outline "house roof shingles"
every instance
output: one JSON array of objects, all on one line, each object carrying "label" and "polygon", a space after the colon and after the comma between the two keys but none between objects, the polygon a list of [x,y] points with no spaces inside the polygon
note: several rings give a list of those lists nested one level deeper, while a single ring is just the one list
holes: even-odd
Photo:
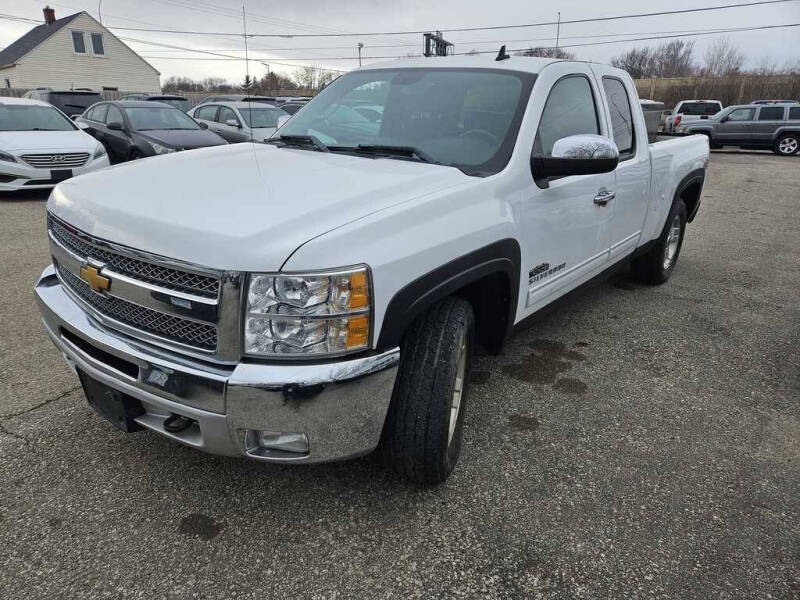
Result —
[{"label": "house roof shingles", "polygon": [[74,19],[83,13],[79,12],[56,20],[51,24],[43,24],[35,27],[0,52],[0,67],[4,67],[12,65],[23,56],[39,45]]}]

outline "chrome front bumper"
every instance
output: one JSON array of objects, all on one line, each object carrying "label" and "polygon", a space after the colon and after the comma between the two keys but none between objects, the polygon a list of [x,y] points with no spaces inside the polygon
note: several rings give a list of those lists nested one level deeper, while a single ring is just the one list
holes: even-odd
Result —
[{"label": "chrome front bumper", "polygon": [[[140,401],[146,413],[136,418],[138,424],[182,443],[214,454],[249,457],[270,462],[320,462],[350,458],[369,453],[377,446],[394,386],[400,353],[398,348],[379,354],[348,360],[318,364],[240,363],[231,367],[211,365],[163,351],[106,328],[90,317],[64,290],[53,267],[49,266],[42,274],[35,287],[35,295],[41,310],[46,331],[69,365],[95,379]],[[310,451],[302,454],[253,446],[253,431],[306,434]],[[178,434],[164,430],[164,422],[172,413],[195,421],[190,427]]]}]

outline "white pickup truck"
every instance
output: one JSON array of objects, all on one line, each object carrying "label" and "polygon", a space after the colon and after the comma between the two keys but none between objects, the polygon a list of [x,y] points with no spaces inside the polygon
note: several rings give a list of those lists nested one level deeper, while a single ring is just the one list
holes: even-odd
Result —
[{"label": "white pickup truck", "polygon": [[[668,280],[676,265],[686,225],[697,214],[709,153],[706,136],[691,136],[650,144],[633,82],[625,72],[599,64],[500,55],[496,58],[467,57],[406,60],[358,69],[337,79],[278,131],[272,142],[208,148],[145,159],[59,183],[48,201],[48,233],[53,261],[34,288],[47,332],[79,376],[92,408],[124,430],[150,429],[196,449],[270,462],[320,462],[360,456],[379,448],[389,464],[411,480],[433,485],[447,478],[459,457],[474,343],[496,353],[515,325],[586,281],[630,262],[635,276],[654,285]],[[365,118],[354,106],[379,107],[377,119]]]}]

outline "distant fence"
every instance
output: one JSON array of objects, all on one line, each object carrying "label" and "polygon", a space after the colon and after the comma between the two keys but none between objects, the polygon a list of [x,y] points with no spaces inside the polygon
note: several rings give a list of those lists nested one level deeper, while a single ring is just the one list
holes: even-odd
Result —
[{"label": "distant fence", "polygon": [[709,99],[718,100],[725,106],[736,104],[746,104],[752,101],[762,99],[779,99],[800,100],[800,74],[792,75],[742,75],[726,77],[696,77],[639,79],[635,81],[640,98],[664,102],[667,108],[672,109],[680,100],[691,99]]},{"label": "distant fence", "polygon": [[[244,94],[244,91],[223,92],[196,91],[180,92],[174,92],[175,95],[183,96],[187,98],[191,107],[197,105],[200,100],[208,96],[226,94],[233,95]],[[316,94],[317,90],[281,90],[255,91],[249,92],[253,95],[274,96],[312,96]],[[142,93],[162,93],[160,92],[123,91],[111,90],[103,90],[99,92],[104,100],[116,100],[127,94]],[[31,88],[0,88],[0,96],[13,97],[22,97]]]}]

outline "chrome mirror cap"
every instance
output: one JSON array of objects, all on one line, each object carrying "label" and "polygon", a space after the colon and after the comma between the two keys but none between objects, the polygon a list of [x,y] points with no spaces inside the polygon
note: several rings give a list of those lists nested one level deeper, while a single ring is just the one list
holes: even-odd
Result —
[{"label": "chrome mirror cap", "polygon": [[589,159],[598,160],[619,158],[619,151],[614,141],[604,136],[591,134],[581,134],[566,137],[558,140],[554,143],[551,155],[553,158],[574,159]]}]

